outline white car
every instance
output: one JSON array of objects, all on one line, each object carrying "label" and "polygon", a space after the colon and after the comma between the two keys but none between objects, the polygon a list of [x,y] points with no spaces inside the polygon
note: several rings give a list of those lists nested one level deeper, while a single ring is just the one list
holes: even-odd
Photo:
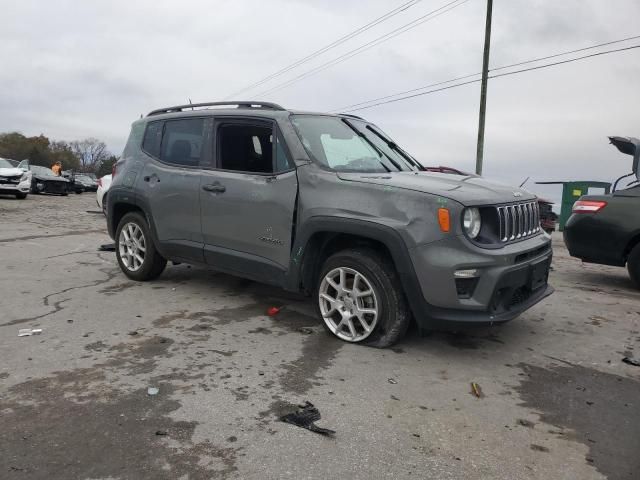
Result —
[{"label": "white car", "polygon": [[97,190],[96,199],[98,205],[106,216],[106,208],[107,192],[111,184],[112,179],[112,175],[110,174],[102,177],[98,180],[98,186]]},{"label": "white car", "polygon": [[19,167],[16,167],[9,161],[3,158],[0,158],[0,194],[10,194],[19,199],[26,199],[31,187],[32,173],[28,170],[22,168],[22,162]]}]

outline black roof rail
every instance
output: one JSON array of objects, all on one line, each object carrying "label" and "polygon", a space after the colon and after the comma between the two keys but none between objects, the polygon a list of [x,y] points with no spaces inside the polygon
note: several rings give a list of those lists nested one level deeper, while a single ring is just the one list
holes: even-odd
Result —
[{"label": "black roof rail", "polygon": [[189,109],[193,109],[199,107],[222,106],[230,106],[234,105],[238,108],[257,108],[283,111],[287,110],[278,104],[268,102],[250,101],[224,101],[220,102],[212,102],[188,104],[162,108],[151,111],[147,116],[158,115],[158,114],[180,112]]},{"label": "black roof rail", "polygon": [[353,118],[361,120],[365,120],[362,117],[351,114],[343,113],[339,114],[339,115]]}]

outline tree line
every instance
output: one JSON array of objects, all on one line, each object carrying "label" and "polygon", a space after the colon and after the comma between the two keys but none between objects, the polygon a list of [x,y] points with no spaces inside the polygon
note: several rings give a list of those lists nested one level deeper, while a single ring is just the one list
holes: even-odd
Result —
[{"label": "tree line", "polygon": [[37,165],[49,167],[58,161],[62,162],[63,170],[74,170],[87,173],[94,173],[99,177],[111,173],[112,166],[119,158],[108,151],[105,143],[95,138],[88,138],[71,142],[63,141],[54,141],[43,135],[28,137],[18,132],[9,132],[0,134],[0,157],[19,161],[28,159],[32,165]]}]

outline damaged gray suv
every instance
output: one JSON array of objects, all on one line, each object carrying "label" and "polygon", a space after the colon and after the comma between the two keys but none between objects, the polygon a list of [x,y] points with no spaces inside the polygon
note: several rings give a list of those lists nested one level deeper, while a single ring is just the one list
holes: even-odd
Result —
[{"label": "damaged gray suv", "polygon": [[526,191],[493,184],[476,177],[430,173],[376,126],[358,117],[289,111],[275,104],[260,102],[217,102],[162,108],[133,123],[124,154],[114,169],[107,208],[109,233],[116,243],[117,262],[130,279],[142,281],[159,277],[168,261],[207,265],[213,269],[313,296],[322,322],[332,334],[345,341],[386,348],[403,337],[413,317],[419,328],[427,331],[447,325],[498,323],[511,320],[553,292],[547,282],[552,255],[550,237],[540,229],[537,199]]}]

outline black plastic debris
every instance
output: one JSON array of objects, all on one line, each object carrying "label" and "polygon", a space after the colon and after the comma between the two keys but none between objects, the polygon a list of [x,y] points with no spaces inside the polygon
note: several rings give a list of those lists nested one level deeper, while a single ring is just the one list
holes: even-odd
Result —
[{"label": "black plastic debris", "polygon": [[622,360],[624,363],[635,366],[639,366],[640,368],[640,360],[638,359],[633,358],[629,357],[624,357]]},{"label": "black plastic debris", "polygon": [[323,435],[332,435],[336,433],[335,431],[328,429],[316,426],[315,422],[321,419],[321,415],[318,409],[313,404],[308,401],[306,401],[304,405],[299,405],[297,411],[283,416],[279,419],[282,421],[311,431]]},{"label": "black plastic debris", "polygon": [[98,250],[101,251],[111,252],[115,252],[116,248],[115,243],[110,243],[108,244],[103,244],[99,246]]}]

